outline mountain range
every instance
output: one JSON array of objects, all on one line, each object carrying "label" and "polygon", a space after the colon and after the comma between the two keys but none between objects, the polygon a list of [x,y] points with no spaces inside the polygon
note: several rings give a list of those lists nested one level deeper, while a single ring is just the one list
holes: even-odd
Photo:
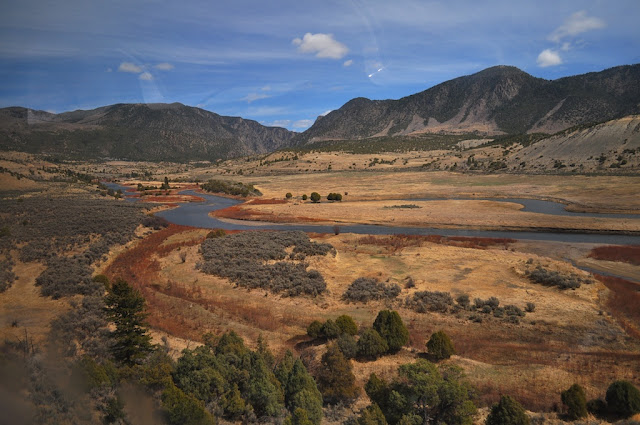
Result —
[{"label": "mountain range", "polygon": [[547,133],[551,134],[579,124],[605,121],[640,112],[640,64],[607,69],[603,71],[568,77],[550,81],[534,77],[514,67],[498,66],[486,69],[473,75],[460,77],[440,84],[422,92],[396,100],[371,100],[364,98],[353,99],[340,108],[318,118],[312,127],[297,137],[298,144],[334,139],[359,139],[371,137],[406,135],[425,133],[476,133],[492,135],[501,134]]},{"label": "mountain range", "polygon": [[19,107],[0,109],[0,149],[50,154],[73,158],[114,158],[157,161],[214,160],[268,152],[287,146],[296,133],[277,127],[266,127],[254,121],[236,117],[226,117],[198,108],[173,103],[169,104],[117,104],[90,110],[82,110],[56,114]]},{"label": "mountain range", "polygon": [[178,104],[117,104],[90,110],[81,110],[56,114],[20,107],[0,108],[0,149],[42,153],[80,159],[112,158],[159,161],[216,160],[274,151],[278,149],[326,140],[364,140],[371,137],[409,136],[424,133],[471,133],[489,135],[537,133],[554,133],[581,124],[601,122],[640,113],[640,64],[615,67],[597,72],[551,80],[536,78],[514,67],[498,66],[441,83],[422,92],[395,100],[352,99],[340,108],[320,118],[304,133],[296,133],[279,127],[266,127],[254,121],[236,117],[225,117],[202,109]]}]

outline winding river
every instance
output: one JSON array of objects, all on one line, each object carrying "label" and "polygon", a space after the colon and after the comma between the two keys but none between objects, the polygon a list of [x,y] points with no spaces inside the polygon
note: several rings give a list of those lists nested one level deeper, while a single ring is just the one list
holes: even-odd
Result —
[{"label": "winding river", "polygon": [[[447,229],[423,227],[402,227],[378,225],[348,224],[339,226],[341,232],[346,233],[381,235],[401,234],[420,235],[430,235],[505,238],[576,243],[587,243],[629,245],[640,245],[640,236],[607,234],[585,233],[508,231],[496,231],[465,229]],[[237,200],[213,195],[205,194],[191,190],[183,190],[180,194],[197,196],[203,198],[204,202],[183,203],[173,209],[163,211],[155,214],[175,224],[203,228],[219,228],[227,230],[300,230],[305,232],[334,233],[334,225],[298,224],[285,224],[262,222],[243,223],[238,221],[223,221],[210,216],[210,212],[243,203]],[[517,198],[503,199],[486,199],[501,202],[515,202],[524,206],[523,211],[556,215],[564,215],[588,217],[625,218],[640,220],[640,215],[620,214],[579,213],[566,211],[563,204],[557,202]],[[140,200],[131,196],[132,192],[125,191],[131,188],[112,183],[104,184],[115,190],[121,189],[127,201]],[[404,200],[405,202],[437,199],[435,198]]]}]

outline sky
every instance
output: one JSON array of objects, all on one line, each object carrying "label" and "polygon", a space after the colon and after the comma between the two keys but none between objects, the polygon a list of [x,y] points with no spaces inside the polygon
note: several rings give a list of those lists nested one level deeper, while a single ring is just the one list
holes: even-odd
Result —
[{"label": "sky", "polygon": [[114,103],[181,103],[229,116],[238,116],[300,132],[311,126],[317,117],[341,106],[353,98],[396,99],[427,89],[442,82],[496,65],[513,65],[539,78],[552,79],[640,62],[640,0],[490,0],[486,1],[350,0],[272,0],[195,1],[134,0],[11,0],[0,3],[0,107],[23,106],[57,113],[79,109],[90,109]]}]

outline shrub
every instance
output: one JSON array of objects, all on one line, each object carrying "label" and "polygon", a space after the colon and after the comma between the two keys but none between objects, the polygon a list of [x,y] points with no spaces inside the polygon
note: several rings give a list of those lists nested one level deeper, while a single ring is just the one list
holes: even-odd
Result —
[{"label": "shrub", "polygon": [[455,353],[455,349],[450,339],[447,334],[443,331],[439,331],[434,333],[426,344],[428,351],[435,359],[439,360],[443,360],[448,358]]},{"label": "shrub", "polygon": [[307,328],[307,335],[310,337],[315,339],[320,337],[322,333],[323,324],[319,321],[315,320],[309,324]]},{"label": "shrub", "polygon": [[287,192],[285,196],[287,200],[288,199],[291,199],[293,195],[291,194],[293,193]]},{"label": "shrub", "polygon": [[379,406],[375,402],[362,410],[359,417],[355,421],[356,425],[388,425],[384,415]]},{"label": "shrub", "polygon": [[529,313],[534,312],[536,307],[535,303],[529,302],[527,302],[526,306],[525,311]]},{"label": "shrub", "polygon": [[205,409],[203,403],[191,395],[185,393],[174,385],[169,385],[164,391],[162,395],[162,400],[163,406],[167,411],[169,423],[173,425],[215,425],[215,421]]},{"label": "shrub", "polygon": [[351,316],[347,315],[342,315],[337,318],[335,322],[339,329],[341,333],[351,335],[356,335],[358,331],[357,325]]},{"label": "shrub", "polygon": [[567,415],[568,419],[575,420],[586,417],[588,413],[587,410],[587,402],[584,390],[580,385],[575,384],[561,393],[561,399],[563,404],[567,406],[568,410]]},{"label": "shrub", "polygon": [[330,319],[328,319],[322,326],[321,331],[321,335],[326,338],[329,339],[334,339],[338,337],[340,335],[341,331],[340,329],[334,321]]},{"label": "shrub", "polygon": [[499,402],[493,405],[489,414],[486,420],[486,425],[529,425],[530,423],[529,419],[521,405],[514,399],[509,396],[502,396]]},{"label": "shrub", "polygon": [[357,342],[357,356],[366,359],[374,360],[390,350],[386,341],[375,329],[369,328],[364,331]]},{"label": "shrub", "polygon": [[470,304],[470,299],[468,294],[462,294],[456,298],[456,301],[461,308],[465,309],[465,310],[469,308]]},{"label": "shrub", "polygon": [[310,198],[313,203],[317,203],[319,202],[321,198],[320,194],[316,192],[312,192],[310,196]]},{"label": "shrub", "polygon": [[355,383],[355,378],[351,363],[345,357],[336,344],[330,344],[321,359],[321,366],[316,377],[318,387],[322,393],[325,404],[335,404],[339,402],[345,403],[349,403],[357,397],[359,390]]},{"label": "shrub", "polygon": [[341,201],[342,199],[342,195],[339,193],[329,193],[327,197],[327,200],[332,201]]},{"label": "shrub", "polygon": [[222,229],[215,229],[211,231],[206,235],[206,239],[212,239],[224,237],[226,236],[226,232]]},{"label": "shrub", "polygon": [[386,342],[388,346],[388,353],[394,353],[400,350],[403,346],[409,342],[409,335],[408,331],[399,315],[396,311],[388,310],[381,310],[378,314],[373,324],[373,327]]},{"label": "shrub", "polygon": [[360,277],[352,282],[342,296],[342,300],[350,302],[359,302],[366,303],[371,300],[394,299],[399,295],[401,288],[396,284],[386,284],[381,282],[375,278],[370,278]]},{"label": "shrub", "polygon": [[255,189],[253,185],[245,183],[211,179],[206,183],[202,184],[202,189],[208,192],[221,193],[246,197],[250,195],[255,196],[261,196],[262,194],[259,190]]},{"label": "shrub", "polygon": [[405,304],[409,308],[417,312],[422,313],[429,311],[445,313],[448,312],[453,303],[453,298],[449,292],[429,291],[418,291],[413,294],[412,298],[408,299]]},{"label": "shrub", "polygon": [[305,201],[308,199],[308,196],[305,194],[302,195],[302,200]]},{"label": "shrub", "polygon": [[344,333],[338,337],[336,342],[339,348],[347,359],[351,359],[356,357],[358,353],[358,348],[356,339],[351,335]]},{"label": "shrub", "polygon": [[593,399],[588,401],[586,405],[588,412],[596,416],[601,416],[605,415],[607,410],[607,406],[605,401],[601,399]]},{"label": "shrub", "polygon": [[616,381],[609,386],[606,393],[606,401],[609,412],[621,417],[626,418],[640,412],[640,392],[634,385],[627,381]]},{"label": "shrub", "polygon": [[[296,231],[277,232],[273,231],[257,231],[232,234],[222,238],[205,240],[199,249],[205,262],[198,263],[197,267],[204,272],[227,278],[239,286],[250,288],[259,288],[266,289],[274,293],[283,293],[288,296],[308,295],[315,296],[325,291],[327,285],[320,273],[314,270],[307,270],[307,264],[302,262],[283,261],[288,259],[300,261],[311,255],[325,255],[336,250],[329,244],[312,242],[304,232]],[[286,249],[293,247],[291,254],[287,253]]]},{"label": "shrub", "polygon": [[528,273],[528,277],[532,282],[541,284],[547,286],[555,286],[562,290],[567,289],[576,289],[580,287],[582,283],[592,283],[588,280],[581,277],[573,273],[566,275],[560,273],[556,271],[552,271],[539,266],[537,266],[534,270]]}]

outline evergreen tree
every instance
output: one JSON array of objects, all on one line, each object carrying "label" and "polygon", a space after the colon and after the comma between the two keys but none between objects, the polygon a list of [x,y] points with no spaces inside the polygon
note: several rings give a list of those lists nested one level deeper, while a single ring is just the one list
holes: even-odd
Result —
[{"label": "evergreen tree", "polygon": [[517,401],[509,396],[502,396],[499,403],[494,404],[486,420],[486,425],[529,425],[530,421],[523,408]]},{"label": "evergreen tree", "polygon": [[[285,404],[290,412],[294,412],[298,408],[304,409],[307,413],[308,417],[315,425],[319,425],[322,419],[322,396],[314,380],[308,372],[300,359],[293,361],[293,357],[289,351],[283,360],[276,370],[276,375],[283,384],[285,400]],[[289,366],[292,360],[293,364]]]},{"label": "evergreen tree", "polygon": [[321,358],[321,366],[317,378],[317,383],[326,404],[335,404],[339,402],[349,403],[357,397],[358,393],[358,388],[355,384],[355,378],[351,363],[344,356],[336,344],[329,344],[326,351]]},{"label": "evergreen tree", "polygon": [[453,354],[455,354],[455,350],[453,344],[447,334],[443,331],[440,331],[433,333],[430,339],[426,345],[429,353],[437,360],[443,360],[449,358]]},{"label": "evergreen tree", "polygon": [[168,422],[172,425],[215,425],[215,420],[205,409],[203,403],[192,396],[185,393],[174,385],[170,384],[164,391],[162,395],[162,399],[163,407],[167,410]]},{"label": "evergreen tree", "polygon": [[351,316],[347,315],[341,315],[336,319],[335,323],[339,328],[341,333],[347,334],[352,336],[357,335],[358,331],[357,325]]},{"label": "evergreen tree", "polygon": [[310,337],[315,339],[320,337],[322,334],[322,330],[323,326],[322,322],[318,321],[319,320],[315,320],[309,324],[307,328],[307,335]]},{"label": "evergreen tree", "polygon": [[606,401],[608,406],[608,410],[615,415],[626,418],[640,412],[640,392],[634,385],[627,381],[616,381],[610,385],[606,393]]},{"label": "evergreen tree", "polygon": [[588,413],[586,395],[584,390],[579,384],[574,384],[569,388],[561,393],[561,399],[563,404],[567,406],[568,410],[567,415],[568,419],[575,420],[586,417]]},{"label": "evergreen tree", "polygon": [[152,350],[150,342],[151,338],[147,333],[144,321],[146,316],[144,312],[145,300],[139,292],[122,279],[118,279],[113,283],[108,294],[105,298],[106,314],[108,319],[115,324],[116,329],[110,334],[114,340],[112,348],[112,353],[116,361],[128,365],[133,365],[148,355]]},{"label": "evergreen tree", "polygon": [[374,360],[376,359],[388,351],[388,344],[375,329],[370,328],[364,331],[357,343],[357,352],[358,356],[367,359]]},{"label": "evergreen tree", "polygon": [[361,414],[357,420],[357,425],[388,425],[384,415],[379,406],[375,402],[362,410]]},{"label": "evergreen tree", "polygon": [[388,346],[387,352],[392,353],[398,352],[409,340],[409,335],[408,331],[399,315],[396,311],[388,310],[384,310],[379,312],[374,322],[373,327],[386,342]]}]

